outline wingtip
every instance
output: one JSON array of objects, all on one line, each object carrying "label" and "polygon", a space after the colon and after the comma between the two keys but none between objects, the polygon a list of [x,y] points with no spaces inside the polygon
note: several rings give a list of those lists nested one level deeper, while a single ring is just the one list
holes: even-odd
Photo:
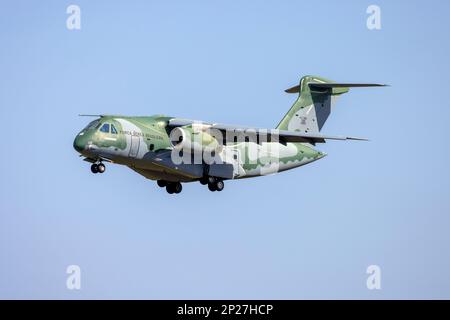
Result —
[{"label": "wingtip", "polygon": [[355,137],[346,137],[347,140],[362,141],[371,141],[367,138]]}]

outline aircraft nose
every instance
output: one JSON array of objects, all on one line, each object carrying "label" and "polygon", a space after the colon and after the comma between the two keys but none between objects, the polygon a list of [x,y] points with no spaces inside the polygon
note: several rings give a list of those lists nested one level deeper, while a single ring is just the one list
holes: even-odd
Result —
[{"label": "aircraft nose", "polygon": [[73,146],[76,151],[80,152],[84,150],[85,148],[85,142],[82,136],[79,135],[78,134],[74,140]]}]

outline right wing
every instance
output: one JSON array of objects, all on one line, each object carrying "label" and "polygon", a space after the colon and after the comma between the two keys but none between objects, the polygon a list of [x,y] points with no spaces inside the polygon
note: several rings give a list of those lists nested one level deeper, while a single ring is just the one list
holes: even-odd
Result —
[{"label": "right wing", "polygon": [[[318,133],[304,133],[295,131],[291,131],[274,129],[267,129],[230,125],[206,123],[198,121],[186,119],[173,118],[169,122],[169,127],[199,126],[203,131],[210,129],[221,130],[223,137],[232,136],[248,136],[255,135],[259,138],[261,136],[267,137],[267,141],[278,141],[282,143],[293,142],[302,142],[315,144],[316,143],[324,143],[328,140],[354,140],[367,141],[367,139],[363,138],[343,136],[335,136],[325,135]],[[233,141],[224,141],[225,144]]]}]

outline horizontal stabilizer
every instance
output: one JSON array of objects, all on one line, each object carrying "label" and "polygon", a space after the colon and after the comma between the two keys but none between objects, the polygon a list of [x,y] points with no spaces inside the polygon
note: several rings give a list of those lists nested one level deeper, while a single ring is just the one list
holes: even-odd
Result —
[{"label": "horizontal stabilizer", "polygon": [[342,88],[361,87],[379,87],[388,86],[385,84],[378,84],[358,83],[316,83],[312,82],[308,84],[310,87],[325,88]]},{"label": "horizontal stabilizer", "polygon": [[[311,82],[307,84],[309,85],[309,86],[312,90],[319,89],[342,88],[363,87],[380,87],[389,86],[385,84],[358,83],[325,83]],[[300,91],[300,85],[296,85],[298,86],[295,86],[285,90],[286,93],[299,93]]]},{"label": "horizontal stabilizer", "polygon": [[323,135],[319,133],[308,133],[292,132],[280,130],[280,140],[284,142],[307,142],[315,144],[316,143],[325,143],[326,140],[350,140],[365,141],[369,140],[365,138],[355,137],[339,136],[335,136]]}]

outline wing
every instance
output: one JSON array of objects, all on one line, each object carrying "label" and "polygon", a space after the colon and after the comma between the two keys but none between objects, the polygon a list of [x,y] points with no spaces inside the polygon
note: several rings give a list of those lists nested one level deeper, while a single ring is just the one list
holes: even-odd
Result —
[{"label": "wing", "polygon": [[[255,136],[259,137],[262,136],[267,137],[267,141],[278,141],[282,143],[293,142],[303,142],[315,144],[316,143],[324,143],[328,140],[356,140],[367,141],[367,139],[363,138],[343,136],[337,136],[323,135],[319,133],[304,133],[291,131],[272,129],[266,129],[247,127],[230,125],[206,123],[194,120],[174,118],[170,120],[168,126],[174,128],[174,127],[193,126],[198,126],[205,130],[208,129],[213,129],[220,130],[225,138],[227,135],[236,136],[242,135],[247,136]],[[230,140],[226,139],[223,144]]]}]

